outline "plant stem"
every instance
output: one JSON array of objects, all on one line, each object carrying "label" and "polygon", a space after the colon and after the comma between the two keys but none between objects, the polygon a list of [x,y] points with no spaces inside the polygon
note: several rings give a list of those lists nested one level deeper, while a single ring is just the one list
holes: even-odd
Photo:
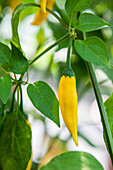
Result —
[{"label": "plant stem", "polygon": [[10,112],[14,111],[13,110],[14,105],[15,95],[17,88],[18,85],[16,85],[16,86],[13,93],[11,105]]},{"label": "plant stem", "polygon": [[108,145],[109,147],[110,155],[112,163],[113,165],[113,141],[111,132],[109,123],[107,115],[104,104],[102,98],[102,97],[98,83],[95,73],[93,65],[90,63],[86,62],[86,64],[91,80],[95,94],[97,102],[100,112],[101,118],[103,125],[105,133],[107,140]]},{"label": "plant stem", "polygon": [[[90,62],[89,64],[86,60],[86,64],[90,77],[93,87],[97,102],[100,112],[101,118],[103,125],[104,130],[106,138],[107,138],[107,142],[109,149],[111,160],[113,165],[113,141],[111,132],[109,123],[107,115],[103,101],[101,93],[98,82],[96,76],[93,65]],[[84,32],[83,35],[84,39],[86,39],[86,36]]]},{"label": "plant stem", "polygon": [[71,68],[71,64],[70,57],[72,44],[72,39],[70,37],[69,44],[67,54],[67,59],[66,64],[68,68]]},{"label": "plant stem", "polygon": [[27,82],[26,80],[27,84],[29,80],[29,72],[27,70]]},{"label": "plant stem", "polygon": [[21,97],[20,106],[20,110],[23,114],[23,99],[22,88],[20,84],[20,99]]},{"label": "plant stem", "polygon": [[[47,8],[45,9],[55,17],[57,18],[60,23],[64,26],[64,28],[68,30],[69,28],[57,14],[51,10]],[[34,3],[28,3],[30,4],[25,4],[25,8],[26,7],[32,6],[41,8],[41,5]]]},{"label": "plant stem", "polygon": [[71,27],[73,15],[73,12],[70,17],[69,28],[69,33],[71,33]]},{"label": "plant stem", "polygon": [[56,42],[51,45],[43,51],[31,61],[30,61],[29,65],[33,64],[33,63],[43,55],[54,47],[61,42],[67,39],[68,37],[69,39],[70,34],[69,33],[67,34],[60,39]]},{"label": "plant stem", "polygon": [[69,28],[58,15],[51,10],[47,8],[45,9],[60,21],[59,22],[63,25],[65,29],[69,30]]},{"label": "plant stem", "polygon": [[20,87],[18,85],[17,90],[17,105],[16,107],[18,110],[19,106],[19,95]]}]

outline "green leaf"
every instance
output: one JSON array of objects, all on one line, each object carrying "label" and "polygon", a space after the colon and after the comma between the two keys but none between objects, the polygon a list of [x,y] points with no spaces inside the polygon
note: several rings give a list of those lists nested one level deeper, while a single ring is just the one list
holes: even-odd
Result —
[{"label": "green leaf", "polygon": [[85,60],[91,63],[98,64],[96,65],[104,66],[108,68],[110,68],[109,59],[108,50],[106,45],[100,38],[93,36],[94,37],[90,37],[85,40],[81,41],[83,40],[76,40],[74,46],[75,44],[75,48],[78,54]]},{"label": "green leaf", "polygon": [[66,11],[70,14],[74,12],[78,12],[79,11],[84,10],[88,7],[92,0],[67,0],[65,4]]},{"label": "green leaf", "polygon": [[26,72],[27,72],[29,65],[28,61],[24,56],[22,52],[12,43],[11,44],[12,48],[12,52],[11,65],[11,71],[16,74],[22,74]]},{"label": "green leaf", "polygon": [[11,51],[9,47],[4,44],[0,42],[0,64],[10,64],[11,56]]},{"label": "green leaf", "polygon": [[[13,12],[11,20],[12,30],[12,40],[15,45],[21,49],[20,40],[19,39],[18,30],[19,18],[22,11],[29,6],[28,3],[30,3],[31,1],[31,3],[35,1],[32,0],[24,0],[24,2],[25,4],[22,3],[17,6]],[[36,10],[33,9],[35,8],[31,8],[30,10],[28,9],[25,11],[24,16],[26,16],[26,14],[31,13]]]},{"label": "green leaf", "polygon": [[[24,7],[24,12],[21,13],[21,21],[27,16],[32,14],[36,12],[37,10],[37,8],[29,7],[31,8],[27,8],[25,9]],[[35,3],[37,1],[33,0],[21,0],[23,1],[18,1],[23,3],[25,4],[28,3],[26,4],[31,3]]]},{"label": "green leaf", "polygon": [[[104,102],[106,103],[104,103],[107,114],[108,119],[109,123],[112,136],[112,140],[113,138],[113,92],[112,95]],[[104,131],[103,130],[104,135],[104,139],[106,146],[108,150],[108,152],[110,152],[108,142],[107,144],[107,139]],[[113,142],[112,145],[113,147]],[[112,155],[113,157],[113,152]],[[104,127],[103,128],[104,130]]]},{"label": "green leaf", "polygon": [[45,166],[40,169],[41,170],[104,170],[104,169],[100,163],[90,154],[85,152],[79,152],[69,151],[71,152],[64,153],[60,155],[59,155],[54,158]]},{"label": "green leaf", "polygon": [[33,84],[29,84],[27,88],[27,93],[31,101],[36,108],[43,114],[50,119],[60,127],[59,116],[59,104],[54,92],[53,91],[50,86],[46,83],[42,81],[38,81]]},{"label": "green leaf", "polygon": [[0,78],[0,97],[3,103],[6,104],[7,101],[11,91],[12,85],[11,78],[5,75],[1,77]]},{"label": "green leaf", "polygon": [[3,123],[2,130],[0,136],[0,165],[2,169],[3,170],[20,170],[25,170],[30,159],[31,155],[31,129],[29,125],[26,121],[22,113],[18,110],[19,111],[16,111],[7,115],[6,116]]},{"label": "green leaf", "polygon": [[18,32],[19,17],[22,11],[25,7],[24,4],[19,4],[15,9],[12,15],[11,21],[12,27],[12,40],[15,45],[16,43],[16,46],[21,48],[20,43]]},{"label": "green leaf", "polygon": [[106,27],[111,26],[111,25],[99,17],[93,14],[89,13],[85,13],[81,14],[78,20],[78,25],[77,23],[76,29],[77,29],[83,32],[88,32],[100,29]]}]

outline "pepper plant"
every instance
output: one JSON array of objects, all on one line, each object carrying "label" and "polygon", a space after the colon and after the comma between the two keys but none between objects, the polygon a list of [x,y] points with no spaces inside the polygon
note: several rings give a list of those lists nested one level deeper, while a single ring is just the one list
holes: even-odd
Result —
[{"label": "pepper plant", "polygon": [[[73,52],[80,59],[82,63],[83,61],[86,65],[95,95],[100,113],[102,125],[103,125],[103,137],[113,165],[113,105],[112,107],[113,99],[113,93],[104,104],[103,101],[102,96],[95,72],[94,66],[97,66],[101,68],[105,68],[108,72],[112,73],[113,69],[112,62],[110,63],[108,51],[106,43],[98,36],[93,35],[94,31],[102,29],[105,27],[112,27],[112,25],[93,13],[86,11],[86,10],[93,2],[93,0],[70,0],[62,1],[65,5],[65,9],[61,10],[55,3],[55,0],[40,0],[39,4],[26,2],[28,3],[19,3],[13,12],[11,21],[12,31],[12,39],[10,42],[10,47],[1,42],[0,43],[0,69],[2,72],[0,79],[0,97],[1,101],[0,112],[0,168],[3,170],[30,170],[32,165],[32,138],[31,127],[28,121],[28,117],[24,110],[22,86],[27,86],[26,90],[29,98],[36,109],[40,111],[45,116],[55,123],[60,129],[59,110],[59,102],[64,121],[72,136],[77,146],[79,142],[77,134],[78,127],[77,108],[77,103],[76,80],[77,77],[71,68],[71,62],[70,58]],[[46,20],[49,13],[58,20],[65,34],[55,42],[42,51],[30,61],[26,57],[21,45],[18,30],[20,14],[29,7],[37,10],[34,20],[31,24],[39,26]],[[66,67],[62,78],[62,82],[59,87],[59,101],[51,87],[45,81],[37,81],[33,83],[29,83],[29,69],[32,65],[34,63],[46,53],[59,44],[59,48],[68,47]],[[103,169],[102,165],[91,154],[84,152],[70,151],[53,158],[48,164],[40,168],[42,170],[59,169],[74,170],[89,169],[93,170],[98,169]],[[48,21],[54,31],[55,25]],[[53,11],[56,10],[59,14],[59,15]],[[53,4],[54,6],[54,10],[52,10]],[[9,104],[7,109],[7,103]],[[74,80],[74,85],[72,84]]]}]

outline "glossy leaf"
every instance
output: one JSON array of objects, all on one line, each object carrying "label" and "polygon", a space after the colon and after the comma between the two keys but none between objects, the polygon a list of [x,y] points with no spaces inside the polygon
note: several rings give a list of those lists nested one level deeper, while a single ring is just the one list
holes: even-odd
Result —
[{"label": "glossy leaf", "polygon": [[75,43],[75,48],[78,54],[85,60],[91,63],[98,64],[96,65],[104,66],[108,68],[110,68],[109,59],[108,50],[106,45],[100,38],[93,36],[94,37],[90,37],[85,40],[81,41],[83,40],[76,40]]},{"label": "glossy leaf", "polygon": [[[112,140],[113,138],[113,92],[112,95],[104,102],[106,103],[104,103],[107,114],[108,119],[109,123],[112,136]],[[108,142],[107,144],[107,139],[105,135],[105,131],[104,134],[104,139],[106,146],[108,150],[108,152],[110,152]],[[113,147],[113,142],[112,145]],[[103,128],[104,130],[104,127]],[[112,155],[113,157],[113,154]]]},{"label": "glossy leaf", "polygon": [[16,74],[21,74],[25,73],[28,69],[29,65],[28,61],[24,56],[22,52],[12,43],[11,44],[12,48],[12,52],[11,65],[11,71]]},{"label": "glossy leaf", "polygon": [[70,15],[72,12],[76,12],[86,9],[88,7],[92,0],[67,0],[65,6],[66,10]]},{"label": "glossy leaf", "polygon": [[11,51],[9,47],[4,44],[0,42],[0,64],[10,64],[11,56]]},{"label": "glossy leaf", "polygon": [[27,92],[30,99],[34,106],[43,114],[54,122],[60,127],[59,116],[59,104],[54,92],[53,91],[50,86],[46,83],[42,81],[38,81],[33,84],[29,84],[27,88]]},{"label": "glossy leaf", "polygon": [[78,20],[78,25],[77,23],[76,29],[77,29],[83,32],[88,32],[100,29],[106,27],[111,26],[111,25],[99,17],[93,14],[89,13],[85,13],[81,14]]},{"label": "glossy leaf", "polygon": [[1,77],[0,78],[0,97],[3,103],[6,104],[7,101],[11,91],[12,85],[11,78],[5,75]]},{"label": "glossy leaf", "polygon": [[78,152],[70,151],[72,152],[67,152],[57,156],[51,160],[48,164],[40,169],[41,170],[65,170],[63,169],[68,170],[84,170],[82,169],[94,170],[98,169],[99,170],[104,170],[104,168],[102,166],[91,154],[83,152]]},{"label": "glossy leaf", "polygon": [[0,165],[3,170],[7,170],[5,169],[12,170],[12,169],[19,170],[25,170],[30,159],[31,155],[31,129],[27,122],[26,121],[23,115],[20,111],[16,111],[14,112],[9,114],[5,117],[2,129],[0,136]]}]

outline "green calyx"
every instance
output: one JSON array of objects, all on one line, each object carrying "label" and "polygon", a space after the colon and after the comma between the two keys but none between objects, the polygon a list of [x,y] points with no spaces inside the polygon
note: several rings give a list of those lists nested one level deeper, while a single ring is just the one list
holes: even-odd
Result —
[{"label": "green calyx", "polygon": [[71,78],[73,76],[75,76],[74,72],[71,67],[67,67],[67,65],[63,72],[63,75],[65,75],[65,77],[68,76]]},{"label": "green calyx", "polygon": [[75,75],[71,67],[71,63],[70,59],[71,51],[72,43],[72,39],[70,39],[68,49],[67,55],[66,68],[64,70],[63,75],[65,75],[65,77],[68,76],[70,77],[75,76]]}]

